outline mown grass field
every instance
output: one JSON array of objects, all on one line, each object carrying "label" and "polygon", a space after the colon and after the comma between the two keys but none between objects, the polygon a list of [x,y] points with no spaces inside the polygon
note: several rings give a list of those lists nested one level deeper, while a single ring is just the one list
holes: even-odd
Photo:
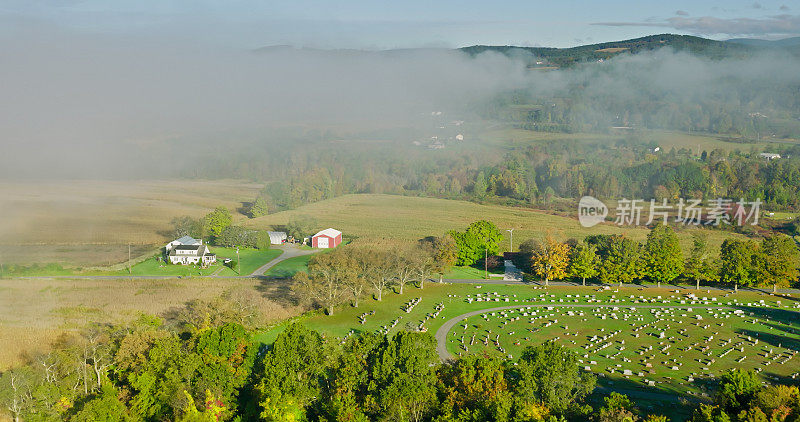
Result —
[{"label": "mown grass field", "polygon": [[264,275],[270,278],[288,278],[294,276],[297,272],[306,270],[309,260],[315,255],[304,255],[286,259],[267,270],[267,271]]},{"label": "mown grass field", "polygon": [[[486,320],[480,314],[456,325],[447,335],[447,348],[452,353],[489,353],[516,358],[524,347],[553,339],[578,353],[585,366],[598,375],[601,385],[643,389],[645,391],[701,395],[708,392],[714,377],[734,367],[761,368],[761,375],[768,379],[790,379],[800,368],[800,319],[798,299],[744,291],[737,293],[709,291],[626,288],[603,290],[593,287],[506,285],[481,285],[428,283],[424,289],[408,288],[403,295],[393,293],[385,294],[382,303],[372,299],[362,300],[359,308],[345,305],[337,309],[332,317],[315,311],[299,319],[304,325],[321,332],[334,341],[351,333],[384,331],[391,334],[403,329],[423,329],[434,334],[446,321],[468,312],[499,307],[510,307],[514,310],[485,312]],[[284,323],[260,334],[257,339],[268,344],[286,327]],[[409,312],[403,311],[403,305],[416,298],[422,301]],[[697,294],[696,300],[685,297],[687,293]],[[593,336],[610,338],[592,342]],[[743,316],[733,314],[733,310],[743,310]],[[364,323],[360,322],[359,315],[366,314]],[[638,305],[652,307],[631,310]],[[435,317],[437,306],[444,306]],[[611,343],[608,347],[598,348],[605,343]],[[625,375],[626,368],[633,375]]]},{"label": "mown grass field", "polygon": [[[486,271],[478,266],[466,266],[454,267],[447,273],[443,275],[443,278],[448,279],[482,279],[486,277]],[[491,269],[487,272],[491,275],[496,274],[494,275],[504,274],[504,268],[498,269]]]},{"label": "mown grass field", "polygon": [[[511,239],[506,229],[514,228],[514,248],[527,238],[543,239],[549,231],[557,238],[564,240],[571,238],[581,239],[590,234],[621,234],[638,241],[644,241],[649,231],[644,227],[619,226],[609,223],[587,228],[580,226],[577,217],[573,218],[554,215],[531,209],[479,204],[471,202],[430,198],[371,194],[359,194],[344,196],[303,206],[297,209],[277,213],[246,221],[245,226],[260,229],[270,229],[281,226],[300,216],[312,216],[317,219],[321,228],[330,227],[343,231],[344,235],[365,238],[377,241],[384,239],[416,240],[428,236],[439,236],[450,230],[463,230],[473,221],[484,219],[494,222],[506,237],[500,246],[502,250],[509,251]],[[727,232],[693,228],[679,228],[678,233],[683,249],[689,251],[693,233],[699,229],[708,234],[712,249],[718,249],[724,239],[733,235]]]},{"label": "mown grass field", "polygon": [[0,279],[0,367],[0,371],[19,364],[29,357],[49,349],[49,345],[57,339],[59,335],[74,333],[92,322],[109,323],[123,323],[135,319],[142,313],[158,315],[183,306],[190,300],[210,300],[225,294],[246,298],[251,301],[266,323],[277,322],[298,314],[300,309],[286,300],[282,293],[286,287],[285,282],[275,281],[266,282],[252,279],[185,278],[180,279],[146,280],[109,279],[104,280],[34,279],[30,280]]}]

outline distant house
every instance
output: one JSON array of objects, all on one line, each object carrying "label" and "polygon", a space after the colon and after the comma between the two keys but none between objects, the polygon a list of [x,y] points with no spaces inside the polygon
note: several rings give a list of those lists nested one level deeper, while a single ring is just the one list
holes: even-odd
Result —
[{"label": "distant house", "polygon": [[211,253],[206,245],[199,244],[195,245],[177,245],[171,248],[168,252],[168,258],[171,264],[180,264],[184,265],[195,264],[205,266],[216,262],[216,254]]},{"label": "distant house", "polygon": [[780,154],[772,153],[761,153],[760,152],[759,157],[764,158],[768,160],[778,159],[782,158]]},{"label": "distant house", "polygon": [[284,232],[269,231],[267,232],[270,238],[270,243],[274,245],[279,245],[283,243],[287,240],[287,234]]},{"label": "distant house", "polygon": [[311,246],[315,248],[334,248],[340,244],[342,239],[342,233],[339,231],[332,228],[328,228],[317,233],[311,238]]},{"label": "distant house", "polygon": [[180,238],[168,243],[165,247],[166,252],[168,253],[176,246],[185,245],[183,246],[188,246],[201,245],[202,241],[193,238],[189,236],[184,236]]}]

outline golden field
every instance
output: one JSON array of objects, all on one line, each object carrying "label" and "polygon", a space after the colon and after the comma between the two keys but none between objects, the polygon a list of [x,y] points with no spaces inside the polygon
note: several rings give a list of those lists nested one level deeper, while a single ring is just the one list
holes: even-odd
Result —
[{"label": "golden field", "polygon": [[178,308],[192,300],[210,300],[226,293],[241,295],[250,298],[266,323],[285,319],[298,313],[299,309],[279,298],[286,286],[277,280],[267,282],[251,279],[228,279],[199,278],[195,279],[141,280],[107,279],[77,280],[30,279],[22,280],[0,280],[0,370],[19,364],[27,357],[47,350],[52,342],[61,334],[74,332],[93,322],[125,323],[136,318],[142,313],[158,315],[173,308]]},{"label": "golden field", "polygon": [[129,242],[135,246],[134,255],[152,250],[153,246],[164,244],[170,236],[172,218],[183,215],[199,217],[218,206],[226,206],[234,212],[256,196],[263,184],[229,180],[217,181],[80,181],[48,181],[32,182],[0,181],[0,248],[0,262],[25,264],[58,262],[69,265],[110,265],[127,259]]}]

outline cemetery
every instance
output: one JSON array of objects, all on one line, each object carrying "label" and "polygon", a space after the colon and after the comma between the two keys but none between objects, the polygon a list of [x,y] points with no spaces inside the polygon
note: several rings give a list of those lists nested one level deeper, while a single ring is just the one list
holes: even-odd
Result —
[{"label": "cemetery", "polygon": [[[751,291],[685,290],[564,286],[437,284],[407,291],[405,295],[385,294],[382,301],[363,300],[358,308],[344,307],[334,317],[318,313],[307,316],[304,324],[340,341],[356,333],[371,332],[390,335],[402,329],[435,333],[443,359],[470,354],[493,354],[515,360],[525,347],[553,340],[578,354],[581,369],[596,374],[600,386],[642,389],[646,391],[704,398],[719,375],[735,367],[755,370],[766,380],[800,384],[800,300],[796,297]],[[278,327],[262,335],[262,341],[268,341],[282,329]]]}]

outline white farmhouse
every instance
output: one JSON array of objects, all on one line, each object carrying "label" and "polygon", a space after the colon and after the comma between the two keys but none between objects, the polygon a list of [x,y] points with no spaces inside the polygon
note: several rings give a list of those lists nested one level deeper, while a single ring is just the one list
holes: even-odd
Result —
[{"label": "white farmhouse", "polygon": [[177,245],[171,248],[168,253],[169,263],[185,265],[194,264],[205,266],[216,262],[216,254],[211,253],[206,245],[198,244],[200,245]]}]

